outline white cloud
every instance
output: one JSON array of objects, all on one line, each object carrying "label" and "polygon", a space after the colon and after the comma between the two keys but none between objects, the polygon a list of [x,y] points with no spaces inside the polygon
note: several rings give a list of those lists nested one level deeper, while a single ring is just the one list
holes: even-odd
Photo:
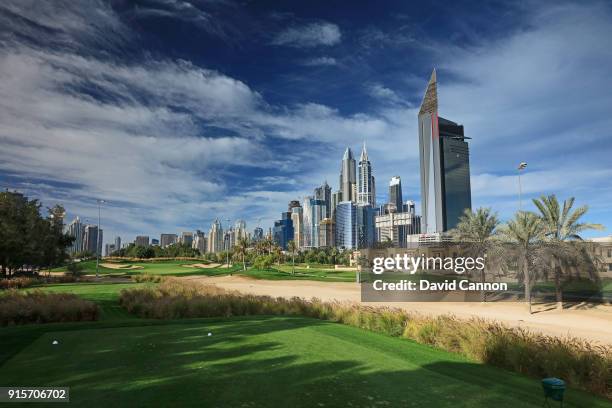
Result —
[{"label": "white cloud", "polygon": [[318,22],[296,27],[290,27],[279,33],[272,42],[272,44],[296,47],[302,48],[306,47],[327,46],[335,45],[341,42],[341,32],[338,26],[332,23],[324,22]]},{"label": "white cloud", "polygon": [[309,66],[333,66],[338,65],[338,63],[336,59],[332,57],[331,57],[323,56],[325,57],[320,57],[308,59],[301,62],[302,65]]}]

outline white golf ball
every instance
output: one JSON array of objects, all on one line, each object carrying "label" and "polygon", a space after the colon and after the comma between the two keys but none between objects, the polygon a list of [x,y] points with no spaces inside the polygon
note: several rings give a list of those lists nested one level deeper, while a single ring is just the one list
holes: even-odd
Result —
[{"label": "white golf ball", "polygon": [[55,340],[51,343],[54,345],[56,345],[60,343],[56,340]]},{"label": "white golf ball", "polygon": [[212,336],[212,333],[210,332],[209,331],[208,336]]}]

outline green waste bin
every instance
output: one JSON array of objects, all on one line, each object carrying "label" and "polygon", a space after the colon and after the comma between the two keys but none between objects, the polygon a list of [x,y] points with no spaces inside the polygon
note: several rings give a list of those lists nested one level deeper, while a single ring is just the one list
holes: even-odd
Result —
[{"label": "green waste bin", "polygon": [[556,378],[546,378],[542,380],[542,386],[544,391],[545,401],[545,405],[549,406],[548,400],[551,399],[551,400],[560,402],[560,405],[563,406],[563,398],[564,392],[566,388],[565,383],[563,380]]}]

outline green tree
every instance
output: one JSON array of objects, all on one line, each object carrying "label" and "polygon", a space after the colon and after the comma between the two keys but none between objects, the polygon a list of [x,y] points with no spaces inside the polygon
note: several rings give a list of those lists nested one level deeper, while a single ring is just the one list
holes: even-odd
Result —
[{"label": "green tree", "polygon": [[516,245],[517,251],[516,253],[519,267],[523,275],[525,297],[528,307],[529,312],[531,315],[531,289],[532,283],[530,267],[530,259],[533,255],[535,245],[544,237],[544,225],[540,217],[533,212],[519,211],[512,220],[508,221],[506,225],[500,230],[502,236],[512,243]]},{"label": "green tree", "polygon": [[[495,238],[496,230],[500,223],[496,213],[493,213],[490,208],[479,208],[473,213],[469,208],[465,210],[454,230],[450,232],[461,244],[462,248],[472,257],[478,257],[487,256],[489,261],[493,258],[491,255],[498,253],[499,245]],[[481,272],[481,282],[486,282],[486,270],[483,268]],[[486,301],[486,295],[483,290],[483,301]]]},{"label": "green tree", "polygon": [[563,310],[563,298],[561,277],[564,271],[564,259],[577,256],[574,246],[568,244],[569,241],[582,240],[580,233],[589,229],[601,230],[605,228],[601,224],[583,223],[579,220],[585,215],[588,210],[588,206],[582,206],[572,210],[575,199],[571,197],[563,202],[562,208],[555,194],[547,196],[542,195],[539,199],[532,199],[538,209],[544,226],[546,240],[549,242],[551,251],[551,266],[554,275],[557,309]]},{"label": "green tree", "polygon": [[63,233],[63,218],[64,210],[60,205],[49,209],[48,218],[43,218],[40,211],[42,206],[36,199],[31,200],[19,193],[6,191],[0,193],[0,266],[1,272],[4,277],[10,278],[15,271],[26,269],[31,272],[35,272],[43,268],[61,264],[67,258],[66,249],[75,239]]},{"label": "green tree", "polygon": [[234,249],[234,253],[242,258],[243,270],[246,271],[246,263],[245,259],[247,251],[249,247],[249,242],[247,238],[245,237],[240,237],[237,241],[235,246]]},{"label": "green tree", "polygon": [[292,257],[292,274],[295,274],[295,255],[297,250],[297,246],[294,240],[292,240],[288,242],[288,251],[291,253]]}]

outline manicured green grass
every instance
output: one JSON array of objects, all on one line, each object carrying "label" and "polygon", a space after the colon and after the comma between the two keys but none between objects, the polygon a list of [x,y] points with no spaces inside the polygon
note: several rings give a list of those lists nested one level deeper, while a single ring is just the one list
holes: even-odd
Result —
[{"label": "manicured green grass", "polygon": [[[46,333],[0,367],[0,383],[6,385],[71,386],[71,404],[78,406],[271,406],[313,407],[348,406],[481,407],[540,407],[543,399],[538,381],[490,367],[471,363],[457,356],[408,341],[368,332],[343,325],[302,318],[258,318],[202,321],[192,324],[178,324],[81,330],[59,331]],[[578,391],[568,390],[565,407],[604,407],[610,404]],[[56,347],[50,343],[56,339],[60,342]]]},{"label": "manicured green grass", "polygon": [[47,292],[62,293],[72,293],[99,304],[102,310],[100,320],[132,319],[134,317],[121,308],[118,303],[119,294],[122,289],[144,287],[152,283],[79,283],[77,284],[63,284],[47,285],[34,288],[40,290]]}]

